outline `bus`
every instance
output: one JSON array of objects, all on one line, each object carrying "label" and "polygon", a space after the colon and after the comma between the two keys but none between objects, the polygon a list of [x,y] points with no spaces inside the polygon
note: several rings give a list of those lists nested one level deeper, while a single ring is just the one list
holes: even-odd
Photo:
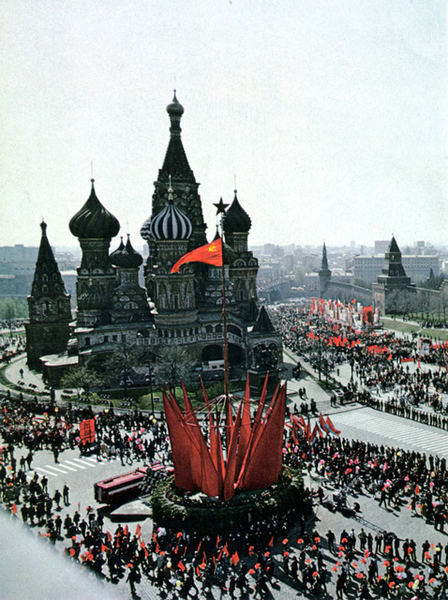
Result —
[{"label": "bus", "polygon": [[140,467],[131,472],[109,478],[94,484],[94,497],[99,502],[107,504],[117,504],[126,500],[137,497],[140,493],[146,478],[147,471],[151,467]]}]

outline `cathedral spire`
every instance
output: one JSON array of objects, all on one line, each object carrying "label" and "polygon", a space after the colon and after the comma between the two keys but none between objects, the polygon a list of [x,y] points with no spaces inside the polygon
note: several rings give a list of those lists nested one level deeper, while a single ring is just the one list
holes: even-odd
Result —
[{"label": "cathedral spire", "polygon": [[328,270],[328,263],[326,245],[324,241],[323,245],[322,256],[321,270]]},{"label": "cathedral spire", "polygon": [[41,231],[41,239],[32,286],[31,295],[36,299],[44,297],[52,298],[66,293],[65,287],[56,261],[46,233],[47,225],[44,220],[40,223]]},{"label": "cathedral spire", "polygon": [[42,233],[32,286],[31,293],[28,297],[28,303],[29,321],[25,323],[27,342],[27,360],[30,367],[39,370],[43,370],[40,358],[45,355],[63,352],[66,348],[70,332],[69,324],[71,319],[70,297],[66,292],[62,278],[46,233],[47,226],[43,219],[40,225]]},{"label": "cathedral spire", "polygon": [[168,105],[166,109],[170,119],[170,139],[161,171],[161,173],[166,181],[171,174],[174,180],[185,179],[195,184],[195,177],[189,165],[181,139],[181,128],[180,123],[184,110],[183,106],[178,101],[176,95],[176,90],[174,90],[174,94],[172,102]]},{"label": "cathedral spire", "polygon": [[325,242],[323,243],[322,254],[321,268],[319,271],[319,289],[321,297],[323,296],[327,289],[331,279],[331,272],[328,266],[327,251]]}]

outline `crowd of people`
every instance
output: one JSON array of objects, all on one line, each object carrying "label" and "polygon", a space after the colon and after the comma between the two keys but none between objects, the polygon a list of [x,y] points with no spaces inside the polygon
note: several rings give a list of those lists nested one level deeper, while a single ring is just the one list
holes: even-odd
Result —
[{"label": "crowd of people", "polygon": [[[145,582],[156,587],[161,598],[214,597],[267,597],[287,585],[296,597],[379,598],[443,598],[448,590],[448,543],[444,540],[448,506],[448,468],[444,458],[330,435],[308,440],[292,420],[284,434],[283,462],[303,472],[306,483],[301,504],[291,507],[285,518],[271,517],[251,522],[248,530],[202,536],[196,531],[154,522],[151,531],[139,524],[132,533],[129,526],[107,527],[107,512],[98,507],[74,505],[68,485],[49,491],[47,478],[30,472],[37,452],[52,451],[55,463],[66,448],[96,455],[100,461],[119,457],[122,464],[148,464],[156,458],[167,464],[171,461],[165,418],[136,411],[120,414],[108,407],[95,412],[89,407],[59,406],[53,402],[25,401],[5,396],[0,399],[0,484],[2,504],[13,518],[24,522],[50,543],[61,547],[71,560],[113,584],[126,583],[133,598]],[[316,344],[326,343],[334,369],[350,360],[354,375],[352,390],[357,400],[372,406],[447,429],[446,415],[434,411],[448,384],[440,350],[425,356],[425,369],[409,370],[403,360],[418,359],[415,340],[398,340],[391,334],[375,334],[316,319],[291,307],[281,307],[276,316],[287,346],[302,357],[315,354]],[[362,520],[359,503],[362,497],[375,499],[378,511],[424,522],[434,530],[422,544],[417,542],[410,529],[406,539]],[[318,529],[313,503],[322,511],[338,511],[351,518],[352,527]],[[84,419],[94,419],[96,440],[91,446],[82,443],[79,426]],[[327,345],[334,336],[346,343]],[[376,390],[390,395],[387,399],[377,397]],[[306,390],[301,388],[301,396],[306,405]]]},{"label": "crowd of people", "polygon": [[[420,341],[417,337],[411,338],[398,337],[391,331],[374,330],[370,327],[360,330],[349,324],[310,314],[309,307],[299,308],[295,305],[280,305],[274,309],[273,315],[276,324],[282,333],[284,345],[299,356],[305,358],[315,366],[317,360],[325,365],[329,365],[333,381],[337,381],[338,366],[344,363],[350,364],[352,377],[347,387],[356,391],[369,391],[374,398],[382,394],[388,394],[390,403],[403,407],[426,408],[433,409],[445,416],[448,404],[440,399],[443,395],[448,393],[448,349],[446,344],[435,341],[426,344],[423,352]],[[417,369],[409,369],[409,363],[419,365]]]}]

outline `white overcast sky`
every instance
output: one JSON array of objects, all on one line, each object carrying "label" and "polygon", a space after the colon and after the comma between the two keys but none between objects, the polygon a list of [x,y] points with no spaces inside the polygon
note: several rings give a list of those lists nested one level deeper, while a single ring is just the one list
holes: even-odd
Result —
[{"label": "white overcast sky", "polygon": [[0,123],[1,245],[20,243],[38,245],[42,215],[47,222],[52,245],[78,245],[68,230],[68,221],[89,196],[92,160],[98,198],[120,220],[122,234],[129,231],[136,246],[141,249],[140,226],[149,215],[153,183],[162,164],[169,137],[169,121],[165,110],[175,86],[185,112],[182,122],[184,147],[200,188],[204,214],[212,236],[215,225],[213,202],[232,200],[235,174],[239,199],[253,220],[249,243],[337,244],[351,241],[372,244],[374,239],[387,239],[394,233],[400,245],[422,239],[446,245],[448,220],[446,162],[447,66],[447,25],[445,0],[3,0],[0,18]]}]

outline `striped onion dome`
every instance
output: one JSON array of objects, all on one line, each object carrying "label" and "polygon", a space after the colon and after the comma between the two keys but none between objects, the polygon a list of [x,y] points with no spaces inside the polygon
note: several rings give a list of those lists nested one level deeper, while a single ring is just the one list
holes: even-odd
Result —
[{"label": "striped onion dome", "polygon": [[182,210],[176,207],[173,200],[173,190],[171,186],[171,176],[169,182],[167,205],[155,216],[151,219],[150,226],[150,233],[158,240],[186,240],[191,236],[192,230],[192,223]]},{"label": "striped onion dome", "polygon": [[95,192],[94,185],[94,179],[91,179],[92,184],[91,193],[88,199],[82,207],[71,219],[69,225],[70,230],[73,235],[81,239],[109,239],[115,236],[119,232],[120,226],[119,222],[114,215],[107,211],[98,199]]},{"label": "striped onion dome", "polygon": [[167,204],[151,221],[150,226],[150,230],[153,236],[158,240],[186,240],[191,236],[192,230],[192,224],[188,217],[178,208],[174,204],[172,200],[168,200]]}]

